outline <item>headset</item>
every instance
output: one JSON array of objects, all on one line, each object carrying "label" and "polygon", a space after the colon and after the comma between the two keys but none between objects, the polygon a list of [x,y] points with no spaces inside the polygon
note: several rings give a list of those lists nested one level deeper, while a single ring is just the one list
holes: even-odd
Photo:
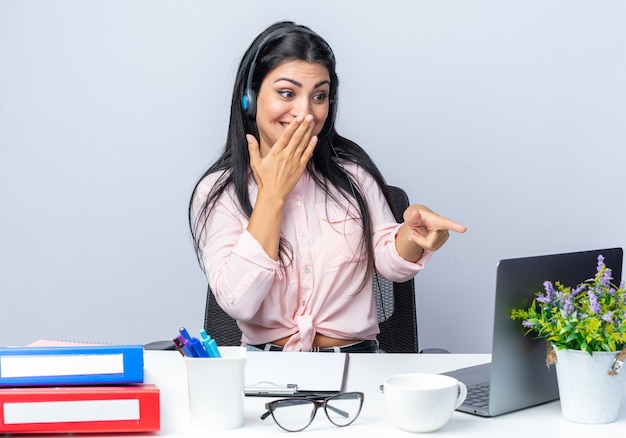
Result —
[{"label": "headset", "polygon": [[[308,28],[296,26],[289,26],[276,29],[261,40],[256,49],[249,65],[245,89],[242,98],[241,102],[244,113],[250,118],[255,118],[256,114],[256,95],[252,88],[252,82],[258,57],[262,49],[271,41],[290,32],[295,31],[315,36],[325,44],[334,60],[334,54],[330,46],[316,33]],[[335,115],[335,103],[334,99],[330,99],[329,115],[334,122]]]}]

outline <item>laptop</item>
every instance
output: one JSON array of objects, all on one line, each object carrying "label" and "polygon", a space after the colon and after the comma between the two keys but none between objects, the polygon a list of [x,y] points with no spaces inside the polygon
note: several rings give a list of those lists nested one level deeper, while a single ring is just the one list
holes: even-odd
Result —
[{"label": "laptop", "polygon": [[605,259],[605,265],[612,270],[614,284],[619,285],[621,279],[623,255],[622,248],[605,249],[500,260],[497,266],[492,353],[491,363],[460,369],[442,374],[449,375],[465,383],[468,388],[468,395],[465,402],[459,407],[459,411],[486,417],[492,417],[559,399],[555,366],[546,366],[546,341],[533,338],[532,332],[525,336],[520,320],[511,320],[510,310],[529,307],[536,293],[543,290],[544,281],[560,281],[563,285],[574,287],[580,283],[595,276],[598,255],[602,254]]}]

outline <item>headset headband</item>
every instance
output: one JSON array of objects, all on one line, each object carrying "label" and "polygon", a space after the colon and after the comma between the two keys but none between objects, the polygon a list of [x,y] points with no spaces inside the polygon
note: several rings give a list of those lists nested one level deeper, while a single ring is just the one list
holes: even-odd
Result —
[{"label": "headset headband", "polygon": [[308,28],[297,26],[291,26],[289,27],[282,27],[271,32],[264,38],[261,41],[258,45],[251,60],[248,70],[246,84],[242,98],[242,108],[248,117],[253,118],[256,116],[256,96],[252,88],[252,82],[257,60],[260,53],[267,43],[279,36],[294,31],[296,31],[314,36],[318,38],[325,44],[334,59],[334,53],[328,44],[316,33]]}]

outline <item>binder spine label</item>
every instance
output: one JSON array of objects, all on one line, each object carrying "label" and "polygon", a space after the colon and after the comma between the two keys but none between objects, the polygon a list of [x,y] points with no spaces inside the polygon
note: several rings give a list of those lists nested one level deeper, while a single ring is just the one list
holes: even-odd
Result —
[{"label": "binder spine label", "polygon": [[87,375],[120,374],[124,373],[124,367],[123,354],[100,354],[96,355],[24,355],[6,356],[0,357],[0,378],[10,378],[56,376]]},{"label": "binder spine label", "polygon": [[140,404],[138,399],[121,399],[117,400],[67,401],[32,402],[4,403],[3,415],[5,424],[63,423],[68,422],[118,421],[140,419]]}]

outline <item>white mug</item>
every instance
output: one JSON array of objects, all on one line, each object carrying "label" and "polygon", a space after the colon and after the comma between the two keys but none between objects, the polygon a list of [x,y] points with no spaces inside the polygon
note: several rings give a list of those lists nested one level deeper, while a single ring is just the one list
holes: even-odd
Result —
[{"label": "white mug", "polygon": [[389,416],[394,424],[405,431],[414,432],[433,432],[447,424],[456,408],[460,406],[467,396],[467,388],[463,383],[452,377],[437,374],[421,373],[409,373],[392,376],[385,379],[383,388],[385,405]]}]

